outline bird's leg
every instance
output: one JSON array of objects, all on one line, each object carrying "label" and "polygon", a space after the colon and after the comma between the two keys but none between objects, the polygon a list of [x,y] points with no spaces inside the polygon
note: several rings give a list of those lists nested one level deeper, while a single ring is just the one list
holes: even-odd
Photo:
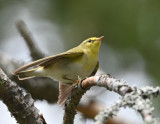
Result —
[{"label": "bird's leg", "polygon": [[76,82],[77,83],[73,83],[72,86],[74,87],[79,83],[80,83],[82,79],[78,76],[78,80],[71,79],[66,77],[64,77],[64,79]]},{"label": "bird's leg", "polygon": [[77,82],[71,85],[74,86],[74,87],[83,80],[79,77],[81,76],[78,76],[78,80],[76,81]]}]

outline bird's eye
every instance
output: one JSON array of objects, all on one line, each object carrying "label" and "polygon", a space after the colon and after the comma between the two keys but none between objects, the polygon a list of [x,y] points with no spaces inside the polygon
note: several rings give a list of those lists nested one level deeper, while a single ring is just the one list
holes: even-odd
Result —
[{"label": "bird's eye", "polygon": [[91,41],[93,40],[88,40],[89,43],[93,42]]}]

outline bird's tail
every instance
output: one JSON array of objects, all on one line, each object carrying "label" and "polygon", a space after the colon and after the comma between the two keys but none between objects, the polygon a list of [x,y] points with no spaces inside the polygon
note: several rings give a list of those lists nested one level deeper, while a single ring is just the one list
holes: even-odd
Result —
[{"label": "bird's tail", "polygon": [[65,104],[73,89],[73,86],[70,84],[62,84],[60,81],[59,84],[59,93],[58,102],[57,103],[62,106]]},{"label": "bird's tail", "polygon": [[40,68],[39,67],[25,71],[22,71],[15,74],[16,75],[18,76],[19,80],[23,80],[35,77],[36,76],[40,76],[39,73],[40,75],[39,71],[40,73]]}]

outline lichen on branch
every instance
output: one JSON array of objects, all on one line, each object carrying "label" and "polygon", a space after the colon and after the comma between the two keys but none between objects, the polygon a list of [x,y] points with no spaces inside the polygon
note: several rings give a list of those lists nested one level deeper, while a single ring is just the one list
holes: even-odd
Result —
[{"label": "lichen on branch", "polygon": [[[96,116],[95,121],[96,119],[96,124],[104,124],[110,116],[111,117],[119,112],[119,111],[121,107],[129,107],[135,110],[140,113],[143,119],[146,124],[158,124],[156,118],[154,118],[152,114],[153,108],[152,103],[150,100],[151,96],[156,96],[160,95],[160,87],[152,88],[154,87],[148,87],[137,89],[139,88],[128,86],[124,80],[119,80],[114,78],[109,75],[102,75],[100,76],[95,76],[89,77],[84,80],[80,83],[79,84],[77,88],[75,88],[77,95],[79,91],[79,95],[78,97],[76,94],[76,98],[74,92],[73,93],[65,107],[65,109],[66,111],[69,107],[70,111],[70,113],[65,112],[65,116],[67,113],[67,115],[69,119],[67,123],[65,118],[64,123],[64,124],[68,124],[69,121],[71,122],[73,122],[74,116],[74,114],[76,114],[75,110],[78,103],[76,102],[76,104],[72,105],[74,101],[81,101],[80,100],[80,99],[85,92],[93,86],[97,86],[104,87],[108,90],[117,93],[122,96],[119,102],[116,103],[112,106],[100,112],[99,115]],[[80,91],[84,90],[85,91],[81,92]]]}]

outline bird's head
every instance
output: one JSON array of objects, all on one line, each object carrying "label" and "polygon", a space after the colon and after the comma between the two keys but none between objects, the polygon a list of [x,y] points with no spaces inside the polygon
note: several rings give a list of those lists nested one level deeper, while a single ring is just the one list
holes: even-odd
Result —
[{"label": "bird's head", "polygon": [[94,52],[99,51],[99,46],[100,48],[101,40],[105,37],[103,36],[99,37],[92,37],[87,39],[80,44],[80,47],[85,50],[96,51]]}]

